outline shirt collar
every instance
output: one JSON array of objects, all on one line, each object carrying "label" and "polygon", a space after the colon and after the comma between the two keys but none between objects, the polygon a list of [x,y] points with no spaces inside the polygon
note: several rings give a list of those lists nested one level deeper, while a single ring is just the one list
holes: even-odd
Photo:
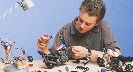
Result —
[{"label": "shirt collar", "polygon": [[[76,27],[76,22],[78,19],[78,17],[76,17],[72,22],[71,27],[71,31],[70,29],[72,35],[73,34],[82,34],[80,33],[79,33]],[[99,26],[100,25],[96,26],[91,30],[86,33],[90,33],[95,32],[95,33],[99,32]]]}]

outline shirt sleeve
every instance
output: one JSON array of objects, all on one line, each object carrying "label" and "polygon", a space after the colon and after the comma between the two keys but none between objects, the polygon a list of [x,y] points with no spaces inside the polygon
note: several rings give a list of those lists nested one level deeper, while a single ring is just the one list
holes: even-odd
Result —
[{"label": "shirt sleeve", "polygon": [[56,35],[54,41],[53,45],[50,49],[49,47],[50,52],[55,51],[56,47],[60,45],[61,43],[60,36],[58,35],[62,35],[62,33],[63,29],[61,28]]},{"label": "shirt sleeve", "polygon": [[103,41],[104,47],[108,44],[112,43],[110,42],[115,42],[111,44],[113,45],[112,46],[115,48],[121,49],[120,48],[120,47],[117,42],[114,41],[117,41],[115,39],[112,31],[109,24],[105,21],[102,21],[101,25],[102,23],[102,29],[103,37]]}]

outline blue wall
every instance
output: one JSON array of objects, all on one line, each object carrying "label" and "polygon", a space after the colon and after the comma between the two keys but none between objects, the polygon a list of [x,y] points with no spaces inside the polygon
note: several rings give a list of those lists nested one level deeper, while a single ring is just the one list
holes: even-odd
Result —
[{"label": "blue wall", "polygon": [[[60,0],[33,0],[35,6],[26,12],[24,12],[20,6],[18,7],[5,18],[4,19],[0,21],[0,38],[5,39],[6,39],[6,32],[7,34],[8,39],[10,39],[16,42],[13,47],[13,51],[12,51],[15,56],[19,55],[20,50],[16,50],[15,48],[19,48],[23,47],[28,53],[28,54],[33,56],[35,60],[36,59],[42,59],[40,55],[37,53],[37,49],[36,42],[40,35],[48,34],[53,35],[55,35],[60,28],[65,24],[73,20],[79,13],[79,7],[82,1],[83,0],[66,0],[68,1]],[[114,35],[121,48],[121,51],[123,55],[128,56],[133,56],[133,42],[132,44],[133,38],[133,21],[132,23],[133,19],[133,0],[128,0],[124,1],[120,0],[104,0],[104,1],[106,5],[107,11],[104,19],[107,20],[111,27],[114,33]],[[12,7],[19,1],[22,1],[20,0],[0,0],[0,16],[1,16]],[[54,37],[52,39],[50,42],[49,47],[51,47],[53,42]]]}]

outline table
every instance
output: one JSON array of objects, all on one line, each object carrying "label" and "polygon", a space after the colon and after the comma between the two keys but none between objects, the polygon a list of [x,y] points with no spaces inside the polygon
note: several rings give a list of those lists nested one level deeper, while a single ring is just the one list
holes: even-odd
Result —
[{"label": "table", "polygon": [[[83,66],[83,62],[82,64],[83,61],[79,61],[81,62],[77,64],[73,62],[75,61],[71,60],[70,61],[65,63],[64,65],[56,66],[55,67],[51,69],[47,69],[46,65],[45,67],[45,62],[44,64],[42,60],[35,60],[32,62],[27,62],[27,67],[29,63],[30,64],[33,64],[33,67],[29,67],[29,71],[27,72],[31,72],[36,70],[40,70],[42,72],[46,71],[49,72],[60,72],[57,70],[61,70],[62,72],[66,72],[65,67],[67,66],[71,72],[71,70],[75,70],[75,67],[79,66]],[[89,67],[89,68],[88,72],[97,72],[97,71],[99,67],[96,63],[89,63],[85,66]],[[0,72],[6,72],[2,70],[5,68],[4,67],[9,65],[11,64],[4,65],[1,61],[0,64],[1,65],[0,68]],[[109,72],[111,71],[106,71]]]}]

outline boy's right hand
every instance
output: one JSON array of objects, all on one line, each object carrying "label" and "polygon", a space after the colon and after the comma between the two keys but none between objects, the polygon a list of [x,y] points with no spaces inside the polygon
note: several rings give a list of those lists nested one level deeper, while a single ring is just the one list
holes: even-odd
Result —
[{"label": "boy's right hand", "polygon": [[44,51],[48,49],[48,47],[47,47],[50,40],[50,38],[45,36],[40,36],[38,39],[37,44],[38,48],[42,51]]}]

